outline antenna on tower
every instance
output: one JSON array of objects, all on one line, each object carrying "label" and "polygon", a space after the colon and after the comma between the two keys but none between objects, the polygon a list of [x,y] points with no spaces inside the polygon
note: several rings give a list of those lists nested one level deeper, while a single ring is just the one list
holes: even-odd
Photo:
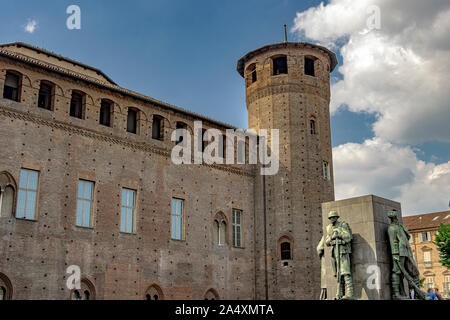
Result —
[{"label": "antenna on tower", "polygon": [[287,37],[286,24],[284,24],[284,40],[285,44],[287,41]]}]

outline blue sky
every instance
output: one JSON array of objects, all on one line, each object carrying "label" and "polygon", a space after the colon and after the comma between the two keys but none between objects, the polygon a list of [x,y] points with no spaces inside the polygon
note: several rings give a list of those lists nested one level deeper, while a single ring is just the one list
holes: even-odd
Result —
[{"label": "blue sky", "polygon": [[[342,68],[345,59],[341,51],[343,46],[351,47],[347,39],[358,39],[358,33],[345,31],[335,36],[342,26],[358,19],[367,9],[360,6],[369,0],[358,1],[358,7],[354,11],[346,9],[354,18],[325,15],[326,11],[345,4],[346,0],[333,0],[336,6],[319,6],[320,1],[266,0],[238,0],[217,1],[207,0],[69,1],[31,1],[18,0],[2,3],[0,14],[0,43],[23,41],[52,51],[93,66],[102,70],[121,86],[181,107],[239,127],[247,128],[244,81],[236,71],[236,61],[249,51],[267,44],[283,41],[283,24],[287,24],[289,30],[295,26],[302,32],[288,33],[289,40],[296,40],[323,43],[330,40]],[[360,107],[351,97],[336,86],[331,93],[337,96],[341,107],[333,109],[331,120],[332,142],[341,157],[349,155],[349,149],[356,148],[367,150],[369,141],[381,138],[397,151],[412,150],[409,157],[418,157],[413,166],[419,167],[419,161],[436,166],[450,164],[450,137],[435,136],[424,139],[411,139],[397,138],[397,132],[380,134],[380,125],[392,114],[384,112],[383,108]],[[66,8],[73,3],[81,8],[81,30],[67,30],[66,25]],[[332,73],[333,83],[357,75],[358,71],[345,69],[341,72],[337,69]],[[408,8],[404,12],[404,28],[409,21],[419,20],[422,13],[407,12]],[[38,25],[33,33],[25,32],[25,24],[34,19]],[[363,98],[368,95],[356,87],[352,96]],[[373,0],[383,5],[394,3],[394,0]],[[384,28],[385,36],[394,38],[394,32]],[[294,21],[297,13],[303,13],[302,19]],[[422,205],[423,210],[440,207]],[[369,90],[379,90],[378,86],[368,86]],[[335,171],[340,167],[339,161],[335,161]],[[421,175],[411,167],[412,175]],[[396,9],[391,5],[389,13]],[[433,167],[435,171],[443,167]],[[336,189],[341,184],[337,180]],[[405,49],[409,44],[402,43]]]}]

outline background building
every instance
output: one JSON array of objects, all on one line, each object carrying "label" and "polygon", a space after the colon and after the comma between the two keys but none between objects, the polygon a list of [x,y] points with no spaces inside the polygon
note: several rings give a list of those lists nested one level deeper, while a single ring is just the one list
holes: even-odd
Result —
[{"label": "background building", "polygon": [[410,240],[411,247],[420,272],[421,277],[425,278],[424,289],[433,288],[438,288],[442,295],[450,299],[450,270],[442,265],[439,261],[439,251],[434,243],[437,229],[441,223],[446,225],[450,223],[450,211],[444,211],[419,215],[403,217],[403,223],[408,229],[412,236]]},{"label": "background building", "polygon": [[[193,135],[194,121],[201,120],[205,129],[214,128],[223,132],[234,127],[120,87],[100,70],[40,48],[20,42],[0,46],[0,251],[0,295],[6,299],[309,299],[320,297],[320,264],[314,249],[321,237],[321,202],[334,200],[329,112],[330,84],[329,74],[337,64],[336,55],[323,47],[306,43],[285,43],[269,45],[249,53],[238,61],[238,71],[246,80],[249,128],[280,129],[280,170],[276,176],[260,176],[258,165],[174,165],[169,157],[175,144],[169,137],[176,128],[185,128]],[[81,290],[70,290],[65,286],[72,266],[80,266],[82,281]]]}]

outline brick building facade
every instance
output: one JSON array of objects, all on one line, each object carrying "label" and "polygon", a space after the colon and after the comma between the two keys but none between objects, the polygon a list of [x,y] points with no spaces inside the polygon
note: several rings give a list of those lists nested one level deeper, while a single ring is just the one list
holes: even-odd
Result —
[{"label": "brick building facade", "polygon": [[437,230],[441,223],[446,225],[450,223],[450,211],[444,211],[405,217],[403,218],[403,222],[411,234],[410,243],[420,274],[420,278],[425,278],[424,285],[424,289],[433,288],[438,288],[443,297],[450,298],[450,270],[441,264],[439,254],[438,248],[434,243]]},{"label": "brick building facade", "polygon": [[[176,128],[185,128],[193,135],[194,121],[202,121],[204,129],[215,128],[222,132],[233,127],[120,87],[100,70],[22,42],[0,46],[0,222],[0,293],[4,299],[303,299],[318,298],[320,287],[320,265],[314,249],[321,236],[321,202],[334,200],[329,113],[329,74],[337,64],[335,54],[322,47],[306,43],[285,43],[266,46],[251,52],[238,61],[238,72],[245,78],[250,128],[280,129],[280,170],[274,177],[259,175],[259,165],[250,164],[238,165],[176,165],[171,161],[172,133]],[[71,266],[80,266],[82,289],[70,290],[66,286]]]}]

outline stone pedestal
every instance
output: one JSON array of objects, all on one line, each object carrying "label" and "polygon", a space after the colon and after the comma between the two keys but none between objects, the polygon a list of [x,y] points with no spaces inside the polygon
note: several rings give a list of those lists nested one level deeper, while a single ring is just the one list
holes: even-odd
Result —
[{"label": "stone pedestal", "polygon": [[[343,221],[347,222],[352,230],[353,236],[351,262],[354,287],[354,294],[356,299],[369,300],[378,300],[391,299],[390,279],[391,263],[390,251],[387,231],[390,221],[387,215],[388,211],[396,209],[401,222],[401,205],[397,202],[372,195],[365,196],[336,201],[322,203],[323,230],[323,234],[326,235],[326,226],[331,223],[328,219],[328,212],[335,209],[340,215],[339,221]],[[323,264],[325,267],[325,274],[322,278],[322,287],[326,286],[327,290],[327,299],[331,300],[335,298],[337,290],[337,279],[334,277],[330,258],[331,247],[325,247],[325,254]],[[375,286],[375,278],[379,273],[379,285],[378,290]]]}]

